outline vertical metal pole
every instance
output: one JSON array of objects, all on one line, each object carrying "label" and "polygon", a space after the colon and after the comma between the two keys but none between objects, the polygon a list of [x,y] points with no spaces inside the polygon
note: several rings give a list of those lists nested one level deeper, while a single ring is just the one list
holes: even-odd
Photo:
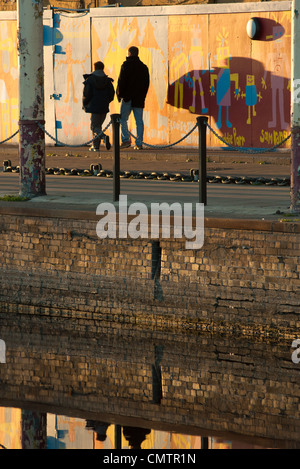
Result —
[{"label": "vertical metal pole", "polygon": [[43,129],[40,127],[44,125],[44,71],[43,48],[43,0],[17,0],[18,45],[19,63],[19,146],[20,168],[20,195],[31,198],[37,196],[45,195],[45,138]]},{"label": "vertical metal pole", "polygon": [[292,5],[292,29],[291,58],[292,71],[291,76],[292,82],[291,91],[291,187],[290,191],[291,205],[291,211],[296,212],[300,211],[300,142],[300,100],[299,96],[300,78],[300,59],[299,54],[300,32],[300,0],[293,0]]},{"label": "vertical metal pole", "polygon": [[198,128],[199,142],[199,202],[205,205],[207,204],[207,196],[206,173],[206,131],[207,127],[208,117],[204,116],[198,116],[197,119]]},{"label": "vertical metal pole", "polygon": [[21,439],[22,449],[47,449],[47,414],[37,411],[33,411],[22,409],[21,412]]},{"label": "vertical metal pole", "polygon": [[121,426],[116,424],[115,427],[115,449],[122,449],[122,445],[121,441],[122,439],[121,430]]},{"label": "vertical metal pole", "polygon": [[120,189],[120,114],[112,114],[111,117],[112,121],[113,135],[113,151],[114,155],[113,176],[113,201],[119,201]]},{"label": "vertical metal pole", "polygon": [[206,437],[201,437],[201,449],[209,449],[208,440],[208,438]]}]

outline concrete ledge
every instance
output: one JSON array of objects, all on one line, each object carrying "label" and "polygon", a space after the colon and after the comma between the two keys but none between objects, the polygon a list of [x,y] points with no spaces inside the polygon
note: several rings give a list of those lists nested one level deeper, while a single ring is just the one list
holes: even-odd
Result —
[{"label": "concrete ledge", "polygon": [[[156,16],[171,16],[187,14],[191,15],[210,14],[222,14],[245,13],[259,12],[280,11],[290,11],[291,7],[291,1],[273,1],[269,3],[251,2],[247,3],[213,4],[205,4],[197,5],[193,4],[187,5],[160,5],[136,7],[125,7],[114,9],[113,7],[114,16],[119,17],[134,17],[151,15]],[[110,8],[90,8],[90,16],[93,18],[98,18],[111,16],[112,12]]]},{"label": "concrete ledge", "polygon": [[[51,218],[82,220],[99,220],[100,216],[95,213],[93,207],[89,207],[85,210],[81,206],[77,209],[51,208],[26,206],[23,202],[0,202],[0,214],[5,215],[31,217]],[[236,219],[232,218],[209,217],[205,217],[204,223],[206,228],[227,229],[237,230],[256,231],[278,232],[287,233],[300,233],[300,222],[285,222],[270,220],[260,220],[236,217]],[[128,220],[135,218],[128,216]]]}]

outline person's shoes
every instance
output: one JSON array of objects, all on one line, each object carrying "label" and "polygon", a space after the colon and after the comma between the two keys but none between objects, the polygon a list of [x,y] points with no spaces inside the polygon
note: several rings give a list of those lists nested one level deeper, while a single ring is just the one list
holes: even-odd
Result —
[{"label": "person's shoes", "polygon": [[125,141],[127,142],[122,142],[120,146],[120,148],[127,148],[131,146],[131,142],[129,141]]},{"label": "person's shoes", "polygon": [[96,148],[93,146],[89,148],[89,151],[99,151],[99,148]]},{"label": "person's shoes", "polygon": [[143,150],[143,149],[142,145],[135,145],[134,148],[136,150]]},{"label": "person's shoes", "polygon": [[105,136],[105,145],[107,150],[110,150],[111,148],[110,139],[109,141],[109,136]]}]

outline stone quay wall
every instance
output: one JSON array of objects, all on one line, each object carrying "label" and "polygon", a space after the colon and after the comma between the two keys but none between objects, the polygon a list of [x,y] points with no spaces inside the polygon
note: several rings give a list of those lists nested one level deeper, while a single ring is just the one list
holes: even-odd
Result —
[{"label": "stone quay wall", "polygon": [[0,222],[1,282],[0,300],[2,308],[12,304],[21,311],[23,307],[31,312],[62,310],[74,314],[78,311],[94,314],[107,314],[118,323],[120,313],[124,322],[145,324],[146,326],[171,324],[176,327],[190,327],[206,330],[234,330],[244,334],[251,334],[259,330],[263,334],[278,334],[283,337],[293,337],[300,325],[299,284],[300,224],[243,220],[205,220],[205,243],[200,250],[185,250],[185,240],[171,239],[99,239],[96,233],[97,215],[64,212],[63,217],[57,216],[55,211],[42,216],[2,213]]}]

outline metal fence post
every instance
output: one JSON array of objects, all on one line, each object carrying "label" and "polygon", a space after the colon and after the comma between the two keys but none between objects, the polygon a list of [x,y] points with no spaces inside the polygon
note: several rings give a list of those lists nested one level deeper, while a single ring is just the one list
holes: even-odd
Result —
[{"label": "metal fence post", "polygon": [[112,122],[113,140],[114,166],[113,164],[113,201],[119,201],[120,189],[120,114],[112,114],[111,117]]},{"label": "metal fence post", "polygon": [[300,101],[298,97],[300,70],[299,48],[300,32],[300,19],[299,14],[300,4],[300,0],[293,0],[291,7],[292,19],[292,29],[291,33],[292,37],[292,59],[291,63],[292,67],[291,74],[291,136],[291,185],[290,189],[291,207],[291,212],[300,213]]},{"label": "metal fence post", "polygon": [[115,448],[113,449],[122,449],[122,439],[121,426],[116,424],[115,427]]},{"label": "metal fence post", "polygon": [[20,169],[20,195],[24,196],[29,198],[46,194],[45,171],[45,137],[43,128],[44,122],[44,73],[43,50],[43,0],[17,0],[17,7],[18,39],[18,51],[20,71],[19,76],[19,147]]},{"label": "metal fence post", "polygon": [[199,141],[199,148],[198,146],[199,152],[199,202],[205,205],[207,204],[207,198],[206,175],[206,131],[207,127],[208,117],[204,116],[197,117]]}]

